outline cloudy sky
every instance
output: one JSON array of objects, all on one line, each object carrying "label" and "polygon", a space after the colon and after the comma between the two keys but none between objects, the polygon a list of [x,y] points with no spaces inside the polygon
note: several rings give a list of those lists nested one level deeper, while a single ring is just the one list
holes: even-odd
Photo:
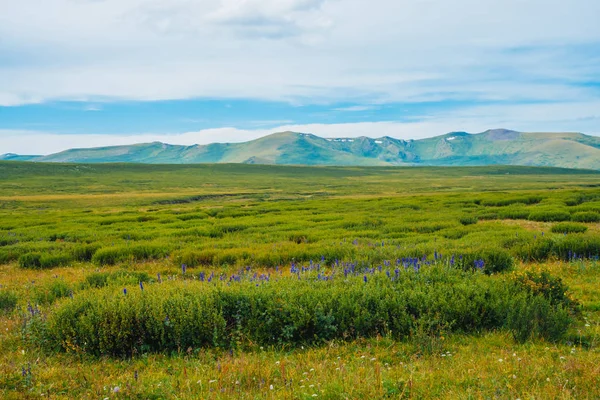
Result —
[{"label": "cloudy sky", "polygon": [[455,131],[477,132],[498,127],[527,131],[577,131],[600,136],[600,0],[231,0],[0,0],[0,152],[47,154],[67,148],[129,143],[158,140],[178,144],[243,141],[276,131],[288,129],[328,136],[392,136],[400,138],[420,138]]}]

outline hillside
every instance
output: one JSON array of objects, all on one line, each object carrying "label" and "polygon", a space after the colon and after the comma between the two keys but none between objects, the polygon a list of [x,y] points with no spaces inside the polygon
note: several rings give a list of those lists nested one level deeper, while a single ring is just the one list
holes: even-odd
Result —
[{"label": "hillside", "polygon": [[164,164],[229,163],[312,165],[398,166],[403,165],[466,166],[503,164],[507,165],[546,166],[600,170],[600,138],[579,133],[529,133],[498,129],[476,134],[457,132],[420,140],[402,140],[389,137],[373,138],[364,137],[352,138],[322,138],[311,134],[290,132],[277,133],[244,143],[221,143],[187,146],[171,145],[158,142],[142,144],[85,149],[73,149],[46,156],[20,156],[12,154],[0,157],[5,160],[52,162],[100,163],[117,162]]}]

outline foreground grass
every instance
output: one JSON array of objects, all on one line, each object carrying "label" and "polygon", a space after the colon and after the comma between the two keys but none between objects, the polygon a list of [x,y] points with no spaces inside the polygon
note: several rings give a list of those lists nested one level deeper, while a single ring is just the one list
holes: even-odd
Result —
[{"label": "foreground grass", "polygon": [[509,336],[499,334],[490,334],[478,337],[447,337],[435,354],[421,356],[413,344],[383,339],[345,343],[331,342],[328,346],[284,351],[265,348],[247,352],[225,353],[207,350],[192,354],[164,355],[147,355],[130,360],[96,359],[65,354],[48,356],[29,349],[13,354],[3,354],[1,360],[0,394],[5,398],[30,398],[44,396],[55,398],[283,398],[473,398],[596,398],[600,396],[598,354],[575,343],[558,345],[540,342],[523,345],[514,344]]},{"label": "foreground grass", "polygon": [[[0,397],[9,399],[38,398],[43,395],[52,398],[207,398],[214,399],[237,398],[244,399],[267,398],[348,398],[522,398],[592,399],[600,397],[600,264],[591,262],[552,263],[519,267],[545,270],[563,278],[582,304],[582,318],[562,341],[555,343],[536,340],[521,344],[516,343],[510,334],[501,332],[478,335],[448,335],[441,338],[418,338],[396,341],[381,337],[351,342],[332,341],[320,346],[287,349],[255,346],[242,350],[222,351],[213,349],[185,350],[171,354],[146,354],[130,359],[97,358],[75,353],[48,353],[35,346],[26,345],[21,338],[21,319],[16,315],[0,317]],[[55,271],[59,274],[71,272],[69,279],[80,279],[88,273],[83,269]],[[57,279],[46,271],[44,279]],[[148,265],[139,268],[152,268]]]}]

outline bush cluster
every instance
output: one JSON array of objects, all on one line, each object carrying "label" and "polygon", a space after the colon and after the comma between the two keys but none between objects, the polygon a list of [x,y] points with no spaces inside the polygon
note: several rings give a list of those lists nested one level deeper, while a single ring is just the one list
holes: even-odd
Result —
[{"label": "bush cluster", "polygon": [[19,267],[29,269],[47,269],[69,265],[73,260],[71,254],[61,253],[38,253],[33,252],[29,253],[26,253],[20,256],[18,260]]},{"label": "bush cluster", "polygon": [[464,270],[473,270],[477,269],[477,261],[483,261],[483,272],[490,274],[503,272],[511,270],[514,265],[514,259],[506,250],[490,248],[491,249],[484,249],[472,252],[468,252],[454,259],[456,264]]},{"label": "bush cluster", "polygon": [[568,221],[571,219],[571,215],[569,212],[560,210],[547,210],[543,211],[535,211],[530,213],[528,217],[529,220],[541,222],[555,222]]},{"label": "bush cluster", "polygon": [[582,222],[586,223],[595,222],[600,222],[600,213],[595,212],[591,211],[584,211],[580,212],[577,212],[572,215],[572,220],[576,222]]},{"label": "bush cluster", "polygon": [[502,329],[510,330],[519,341],[539,336],[549,340],[559,340],[568,327],[572,317],[561,299],[544,291],[527,290],[519,281],[509,285],[503,280],[489,278],[484,274],[434,267],[415,272],[408,269],[392,279],[382,274],[369,276],[368,281],[359,276],[331,281],[285,278],[260,283],[244,281],[231,285],[185,281],[146,285],[144,289],[129,286],[126,292],[112,288],[102,289],[91,296],[78,295],[61,303],[52,313],[31,324],[38,343],[46,343],[54,348],[79,351],[96,355],[129,356],[146,352],[167,352],[210,347],[230,348],[252,344],[285,346],[386,335],[396,338],[407,338],[421,325],[426,324],[432,331],[477,332]]},{"label": "bush cluster", "polygon": [[502,207],[517,204],[531,205],[540,203],[544,198],[541,196],[532,195],[532,196],[519,197],[513,198],[498,198],[485,200],[481,201],[480,205],[491,207]]},{"label": "bush cluster", "polygon": [[555,257],[561,260],[570,261],[576,258],[597,259],[600,255],[600,239],[597,235],[585,234],[574,234],[572,235],[562,236],[558,238],[539,238],[531,242],[527,242],[519,247],[515,250],[516,254],[524,261],[544,261],[551,257]]},{"label": "bush cluster", "polygon": [[114,265],[121,262],[154,260],[163,258],[169,254],[170,250],[169,248],[163,245],[143,244],[136,244],[138,245],[124,246],[118,246],[102,248],[95,252],[92,258],[92,262],[98,265]]},{"label": "bush cluster", "polygon": [[584,225],[580,224],[564,222],[565,223],[559,223],[552,226],[551,231],[554,233],[585,233],[588,229],[588,227]]},{"label": "bush cluster", "polygon": [[141,272],[121,270],[120,271],[110,272],[97,272],[87,275],[84,281],[81,285],[82,289],[93,288],[102,288],[113,284],[128,285],[133,285],[140,282],[145,283],[153,281],[146,272]]},{"label": "bush cluster", "polygon": [[479,221],[478,220],[477,216],[467,215],[465,215],[459,219],[459,222],[463,225],[470,225],[475,224]]}]

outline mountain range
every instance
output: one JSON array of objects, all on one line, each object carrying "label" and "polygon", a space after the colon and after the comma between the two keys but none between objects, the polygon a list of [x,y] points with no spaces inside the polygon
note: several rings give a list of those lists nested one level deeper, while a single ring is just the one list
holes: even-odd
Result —
[{"label": "mountain range", "polygon": [[546,166],[600,170],[600,137],[576,133],[519,132],[503,129],[495,129],[476,134],[457,132],[420,140],[402,140],[389,137],[323,138],[309,133],[284,132],[276,133],[254,140],[242,143],[218,143],[188,146],[172,145],[158,142],[84,149],[72,149],[45,156],[7,154],[0,156],[0,160],[47,162],[96,163],[118,162],[164,164],[209,163],[245,163],[268,164],[384,166],[457,166],[502,164],[509,165]]}]

